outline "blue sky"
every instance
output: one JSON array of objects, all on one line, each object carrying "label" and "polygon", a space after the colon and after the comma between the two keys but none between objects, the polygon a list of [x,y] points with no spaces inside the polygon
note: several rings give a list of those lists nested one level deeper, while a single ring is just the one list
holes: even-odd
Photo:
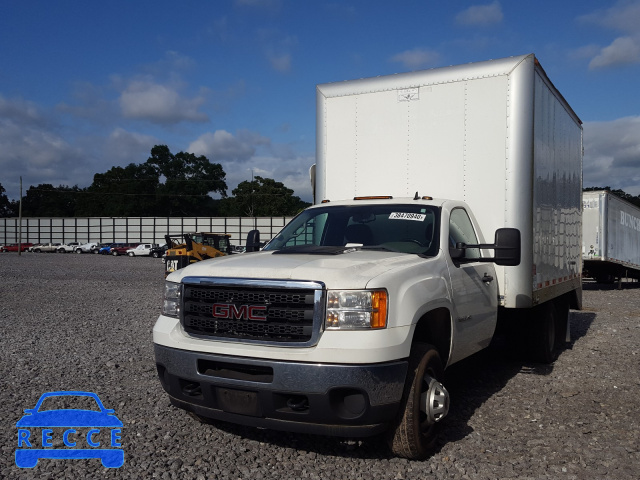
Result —
[{"label": "blue sky", "polygon": [[432,68],[535,52],[549,76],[584,122],[584,185],[617,187],[638,196],[640,189],[640,0],[600,1],[404,1],[359,0],[355,1],[267,0],[71,2],[62,1],[7,1],[0,3],[0,181],[10,199],[18,199],[20,175],[25,189],[42,183],[87,187],[95,175],[117,166],[145,162],[154,144],[167,144],[173,153],[189,151],[221,164],[227,175],[228,194],[241,181],[260,175],[282,181],[304,200],[311,200],[308,170],[315,157],[315,84]]}]

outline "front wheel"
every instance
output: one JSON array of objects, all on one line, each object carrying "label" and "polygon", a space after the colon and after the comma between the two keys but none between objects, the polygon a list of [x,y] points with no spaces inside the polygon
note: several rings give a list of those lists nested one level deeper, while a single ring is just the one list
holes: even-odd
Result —
[{"label": "front wheel", "polygon": [[393,453],[398,456],[415,460],[423,459],[428,456],[435,443],[437,430],[437,423],[448,414],[450,400],[448,392],[440,381],[443,377],[444,369],[438,352],[432,345],[417,343],[413,345],[409,361],[409,367],[399,413],[397,418],[389,433],[388,443]]},{"label": "front wheel", "polygon": [[115,250],[114,250],[110,253],[114,256],[118,256],[120,254]]},{"label": "front wheel", "polygon": [[134,257],[135,254],[133,252],[129,252],[128,255],[128,256],[133,257]]}]

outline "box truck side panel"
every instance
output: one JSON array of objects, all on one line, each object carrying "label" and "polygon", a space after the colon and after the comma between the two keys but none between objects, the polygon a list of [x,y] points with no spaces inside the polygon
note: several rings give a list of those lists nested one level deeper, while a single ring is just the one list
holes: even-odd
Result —
[{"label": "box truck side panel", "polygon": [[618,198],[617,196],[608,194],[608,205],[606,221],[607,225],[606,258],[612,261],[618,262],[623,265],[636,269],[640,268],[640,209]]},{"label": "box truck side panel", "polygon": [[563,293],[563,289],[578,283],[581,275],[581,230],[582,180],[581,175],[582,153],[582,131],[580,121],[565,104],[563,100],[547,82],[544,76],[536,72],[535,83],[534,146],[533,233],[533,277],[534,303],[541,302]]}]

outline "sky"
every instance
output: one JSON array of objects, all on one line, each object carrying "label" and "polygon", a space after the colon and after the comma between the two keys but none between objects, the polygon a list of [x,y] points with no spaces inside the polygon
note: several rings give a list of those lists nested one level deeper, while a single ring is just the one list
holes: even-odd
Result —
[{"label": "sky", "polygon": [[145,163],[154,145],[167,145],[173,153],[191,152],[223,165],[229,196],[238,183],[259,175],[282,182],[304,200],[312,201],[308,170],[315,161],[315,85],[534,53],[550,78],[584,123],[584,186],[609,186],[639,196],[640,190],[640,0],[525,1],[517,0],[474,1],[382,0],[327,1],[297,0],[126,1],[92,2],[35,0],[0,2],[0,182],[9,198],[17,201],[21,176],[24,194],[29,187],[45,184],[88,187],[96,173],[103,173],[115,166]]}]

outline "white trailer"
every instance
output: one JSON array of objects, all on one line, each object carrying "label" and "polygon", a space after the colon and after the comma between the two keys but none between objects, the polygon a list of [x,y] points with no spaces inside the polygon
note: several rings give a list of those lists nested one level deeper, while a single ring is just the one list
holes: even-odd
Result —
[{"label": "white trailer", "polygon": [[640,208],[622,199],[607,190],[583,192],[583,257],[585,274],[600,283],[612,283],[617,279],[620,287],[622,278],[640,278]]},{"label": "white trailer", "polygon": [[551,363],[566,336],[570,306],[581,307],[581,207],[582,127],[579,119],[548,78],[532,54],[494,61],[317,86],[317,165],[312,170],[316,204],[302,212],[259,252],[256,231],[247,239],[248,253],[199,262],[167,276],[162,312],[152,332],[160,381],[175,405],[205,417],[265,428],[355,437],[387,432],[390,448],[396,455],[416,459],[429,455],[439,421],[447,415],[450,397],[443,383],[443,369],[490,345],[498,325],[538,360]]}]

